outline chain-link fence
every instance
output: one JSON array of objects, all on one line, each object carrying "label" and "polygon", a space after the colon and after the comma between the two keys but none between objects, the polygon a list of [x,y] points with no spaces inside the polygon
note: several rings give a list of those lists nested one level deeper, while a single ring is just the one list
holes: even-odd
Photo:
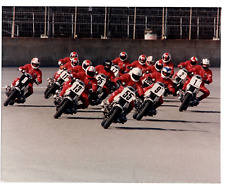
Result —
[{"label": "chain-link fence", "polygon": [[2,7],[2,37],[31,37],[54,38],[62,37],[73,38],[112,38],[135,39],[216,39],[220,39],[221,27],[221,8],[191,8],[186,7],[178,8],[148,7],[67,7]]}]

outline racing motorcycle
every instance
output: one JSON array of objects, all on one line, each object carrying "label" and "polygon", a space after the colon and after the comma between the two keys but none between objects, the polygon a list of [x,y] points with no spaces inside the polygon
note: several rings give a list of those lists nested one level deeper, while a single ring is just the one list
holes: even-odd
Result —
[{"label": "racing motorcycle", "polygon": [[73,83],[71,87],[67,89],[65,93],[61,102],[57,102],[55,101],[56,108],[56,112],[54,116],[55,119],[57,119],[63,114],[61,113],[70,114],[74,114],[77,112],[77,108],[80,95],[82,94],[85,89],[85,85],[81,80],[77,79],[73,82]]},{"label": "racing motorcycle", "polygon": [[25,102],[25,98],[24,94],[27,90],[32,79],[32,75],[28,73],[24,72],[26,71],[20,71],[22,72],[22,76],[20,78],[12,88],[12,90],[10,86],[6,86],[6,96],[8,97],[5,101],[3,106],[12,105],[16,102],[17,103],[23,103]]},{"label": "racing motorcycle", "polygon": [[173,79],[174,86],[175,90],[175,95],[179,94],[182,89],[184,83],[188,74],[188,72],[185,68],[181,68],[177,73],[176,77]]},{"label": "racing motorcycle", "polygon": [[61,89],[64,83],[65,82],[69,80],[70,72],[65,69],[66,70],[61,70],[61,72],[59,78],[55,81],[54,79],[50,78],[48,78],[48,84],[46,89],[44,93],[45,98],[47,99],[52,95],[53,95]]},{"label": "racing motorcycle", "polygon": [[144,100],[142,102],[142,100],[137,98],[135,102],[135,107],[136,111],[133,115],[133,118],[139,120],[141,120],[143,116],[151,116],[156,115],[155,105],[158,101],[161,95],[162,96],[164,94],[165,90],[165,86],[164,84],[160,82],[156,82],[152,87],[145,92],[144,96]]},{"label": "racing motorcycle", "polygon": [[104,126],[102,127],[106,129],[114,122],[115,123],[124,123],[127,121],[125,116],[124,115],[129,105],[135,98],[136,97],[134,88],[130,86],[125,86],[127,87],[124,87],[123,91],[115,97],[113,102],[107,106],[105,107],[103,112],[104,114],[104,118],[100,125]]},{"label": "racing motorcycle", "polygon": [[202,82],[202,77],[199,75],[194,75],[191,79],[189,83],[186,88],[184,95],[182,95],[183,97],[181,99],[181,103],[182,101],[180,108],[179,106],[179,111],[187,110],[188,106],[194,106],[198,105],[199,102],[198,101],[196,98],[196,94],[198,93],[200,86]]},{"label": "racing motorcycle", "polygon": [[97,94],[100,95],[102,93],[103,87],[106,83],[107,81],[107,77],[103,74],[99,74],[96,76],[97,84]]}]

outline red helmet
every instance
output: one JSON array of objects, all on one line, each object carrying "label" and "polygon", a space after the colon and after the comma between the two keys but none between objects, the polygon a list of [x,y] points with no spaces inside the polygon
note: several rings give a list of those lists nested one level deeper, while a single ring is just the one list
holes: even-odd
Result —
[{"label": "red helmet", "polygon": [[146,56],[144,55],[140,55],[138,58],[139,63],[142,65],[144,65],[146,61]]},{"label": "red helmet", "polygon": [[75,52],[71,52],[70,55],[70,60],[73,58],[78,58],[78,54]]},{"label": "red helmet", "polygon": [[162,56],[163,62],[166,63],[170,61],[171,59],[171,55],[168,53],[164,53]]},{"label": "red helmet", "polygon": [[89,78],[93,78],[95,75],[96,71],[94,66],[88,66],[85,72],[88,77]]},{"label": "red helmet", "polygon": [[154,56],[148,56],[146,60],[146,64],[149,65],[149,66],[154,64],[153,57]]},{"label": "red helmet", "polygon": [[155,64],[155,68],[157,71],[161,71],[163,67],[163,61],[162,60],[158,60]]},{"label": "red helmet", "polygon": [[32,58],[31,63],[32,68],[34,69],[38,69],[40,64],[39,59],[35,57],[36,58]]},{"label": "red helmet", "polygon": [[71,61],[71,66],[74,67],[78,65],[79,61],[79,59],[77,58],[72,58]]},{"label": "red helmet", "polygon": [[198,58],[194,56],[190,58],[191,63],[192,65],[196,65],[198,61]]},{"label": "red helmet", "polygon": [[91,66],[92,64],[93,63],[89,60],[84,60],[82,64],[83,71],[84,70],[86,70],[88,66]]},{"label": "red helmet", "polygon": [[119,55],[120,60],[123,61],[127,60],[128,55],[127,54],[126,52],[121,52]]}]

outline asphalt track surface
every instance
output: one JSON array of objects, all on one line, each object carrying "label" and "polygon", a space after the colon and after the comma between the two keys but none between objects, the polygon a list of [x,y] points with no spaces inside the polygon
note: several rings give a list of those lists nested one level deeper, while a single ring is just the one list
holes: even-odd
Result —
[{"label": "asphalt track surface", "polygon": [[[2,125],[1,129],[2,143],[1,161],[2,171],[2,181],[19,182],[97,182],[138,183],[142,182],[149,183],[220,183],[220,68],[213,68],[213,83],[206,87],[212,92],[209,97],[203,101],[196,107],[190,107],[186,112],[179,112],[179,107],[180,103],[177,98],[171,96],[164,98],[164,104],[158,108],[158,114],[153,117],[144,117],[141,121],[137,121],[132,118],[133,111],[129,114],[127,123],[123,124],[112,124],[108,130],[102,128],[101,123],[103,115],[100,110],[100,106],[91,106],[87,109],[78,111],[76,115],[63,115],[57,120],[53,118],[55,111],[52,98],[48,99],[44,99],[44,91],[47,84],[46,79],[54,74],[57,68],[41,68],[43,73],[43,83],[34,89],[34,94],[28,98],[25,104],[14,105],[5,107],[1,105]],[[21,75],[15,68],[2,68],[2,86],[12,83],[13,79]],[[2,87],[2,104],[6,98]]]}]

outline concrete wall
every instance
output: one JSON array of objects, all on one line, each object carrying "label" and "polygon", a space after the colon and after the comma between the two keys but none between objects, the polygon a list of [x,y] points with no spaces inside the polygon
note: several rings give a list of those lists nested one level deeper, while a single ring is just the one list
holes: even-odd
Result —
[{"label": "concrete wall", "polygon": [[2,38],[2,66],[19,66],[30,62],[31,58],[38,57],[41,62],[41,66],[57,66],[58,59],[67,57],[71,51],[76,51],[79,56],[79,60],[90,59],[96,66],[107,59],[113,59],[117,57],[121,51],[126,51],[128,54],[128,58],[131,62],[137,59],[140,54],[153,55],[155,60],[161,59],[162,54],[165,52],[169,52],[172,57],[172,62],[176,65],[181,62],[188,60],[192,56],[197,56],[200,60],[205,57],[209,58],[211,61],[211,66],[216,67],[220,66],[221,59],[220,55],[221,51],[221,45],[220,41],[206,40],[153,40],[133,40],[111,39],[107,40],[95,39],[52,39],[30,38]]}]

